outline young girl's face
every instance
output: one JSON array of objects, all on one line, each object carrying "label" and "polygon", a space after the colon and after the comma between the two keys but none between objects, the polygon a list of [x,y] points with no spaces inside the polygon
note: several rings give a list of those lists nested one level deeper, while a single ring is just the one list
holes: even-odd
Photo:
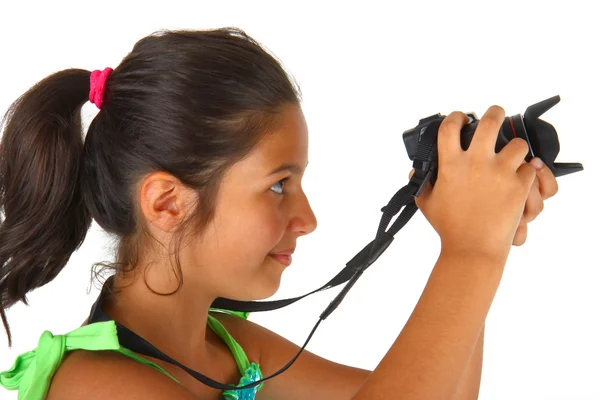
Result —
[{"label": "young girl's face", "polygon": [[191,278],[206,291],[207,284],[213,295],[241,300],[256,300],[271,297],[277,290],[286,265],[268,254],[294,249],[300,236],[310,233],[317,227],[316,219],[301,185],[301,180],[308,161],[308,132],[303,114],[299,106],[286,106],[283,111],[282,122],[278,130],[261,143],[247,158],[233,165],[224,177],[219,189],[214,219],[207,227],[202,236],[183,251],[192,251],[190,265],[200,267],[198,273],[190,272],[194,277],[185,276],[184,281]]}]

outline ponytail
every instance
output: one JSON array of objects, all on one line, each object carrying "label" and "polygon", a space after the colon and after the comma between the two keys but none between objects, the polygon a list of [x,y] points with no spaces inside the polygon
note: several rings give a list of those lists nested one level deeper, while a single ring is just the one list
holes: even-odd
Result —
[{"label": "ponytail", "polygon": [[80,185],[80,164],[83,151],[83,143],[80,113],[82,105],[88,100],[90,72],[79,69],[69,69],[54,74],[39,82],[13,103],[4,117],[0,126],[3,132],[0,143],[0,312],[10,348],[12,343],[10,330],[5,311],[17,302],[22,301],[27,304],[26,294],[52,281],[65,266],[73,252],[82,244],[91,223],[91,216],[84,203]]}]

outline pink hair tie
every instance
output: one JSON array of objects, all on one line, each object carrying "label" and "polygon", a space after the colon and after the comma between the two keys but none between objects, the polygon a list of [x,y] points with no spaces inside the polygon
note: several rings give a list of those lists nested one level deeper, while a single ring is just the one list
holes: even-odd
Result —
[{"label": "pink hair tie", "polygon": [[112,68],[108,67],[103,70],[104,71],[96,70],[92,71],[90,77],[90,85],[89,100],[93,103],[100,109],[102,105],[105,89],[107,79],[110,74],[113,70]]}]

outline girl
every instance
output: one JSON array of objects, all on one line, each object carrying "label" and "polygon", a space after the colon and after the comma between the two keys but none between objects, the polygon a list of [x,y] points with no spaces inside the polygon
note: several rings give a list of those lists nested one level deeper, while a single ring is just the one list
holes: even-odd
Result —
[{"label": "girl", "polygon": [[[302,177],[308,161],[308,136],[298,91],[277,61],[240,29],[164,32],[141,39],[117,67],[91,72],[72,68],[54,74],[39,82],[12,105],[6,117],[0,151],[1,199],[4,215],[0,232],[0,282],[3,323],[11,341],[5,311],[27,293],[53,280],[83,241],[92,219],[119,239],[113,276],[106,281],[98,304],[110,321],[87,323],[63,336],[44,331],[36,349],[21,355],[11,369],[0,374],[0,385],[19,392],[19,399],[218,399],[380,399],[476,399],[480,380],[484,322],[500,281],[510,248],[525,241],[528,224],[542,211],[543,201],[557,192],[557,183],[548,167],[523,161],[529,148],[524,140],[514,139],[498,155],[493,151],[504,110],[494,105],[482,117],[468,152],[460,148],[459,133],[468,118],[461,112],[450,113],[439,130],[439,175],[434,189],[429,186],[416,203],[442,239],[441,254],[412,316],[380,364],[372,371],[341,365],[304,351],[290,370],[250,389],[221,391],[205,385],[176,365],[130,351],[118,344],[114,320],[119,322],[177,361],[219,382],[244,385],[275,373],[298,352],[298,346],[236,314],[209,309],[215,297],[247,300],[265,299],[276,293],[299,237],[313,232],[318,224],[302,188]],[[89,99],[100,109],[82,141],[80,107]]]}]

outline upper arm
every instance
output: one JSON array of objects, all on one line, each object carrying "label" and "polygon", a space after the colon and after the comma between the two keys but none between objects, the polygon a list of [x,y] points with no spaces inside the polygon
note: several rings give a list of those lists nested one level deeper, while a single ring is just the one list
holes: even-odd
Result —
[{"label": "upper arm", "polygon": [[108,399],[115,400],[165,400],[169,399],[180,400],[198,400],[190,392],[167,376],[156,370],[113,351],[84,351],[79,350],[68,353],[61,365],[56,372],[51,383],[46,400],[104,400]]},{"label": "upper arm", "polygon": [[[264,386],[257,394],[257,399],[262,400],[280,399],[293,400],[307,399],[316,400],[324,399],[331,400],[350,400],[370,375],[370,371],[341,364],[328,360],[310,352],[305,349],[291,366],[283,373],[264,382]],[[264,377],[268,377],[289,363],[296,355],[301,347],[275,333],[251,321],[243,321],[243,323],[235,323],[232,316],[223,316],[219,318],[229,331],[240,343],[242,347],[246,347],[245,342],[254,346],[260,346],[260,367]]]}]

